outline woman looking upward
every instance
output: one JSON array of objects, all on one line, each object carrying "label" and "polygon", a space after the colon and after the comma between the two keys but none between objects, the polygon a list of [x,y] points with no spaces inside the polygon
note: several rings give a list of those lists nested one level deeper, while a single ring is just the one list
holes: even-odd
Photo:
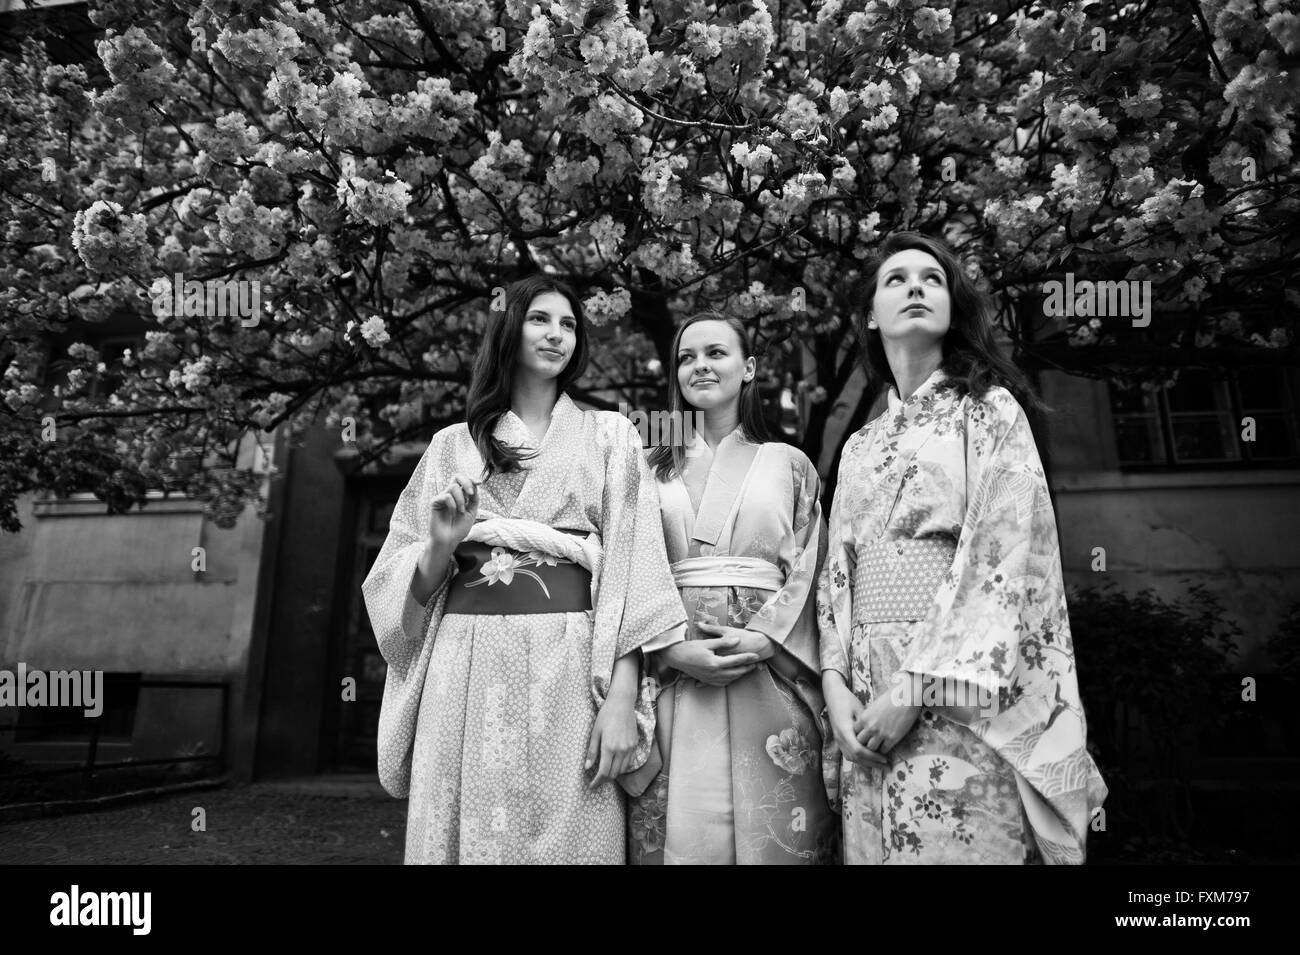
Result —
[{"label": "woman looking upward", "polygon": [[909,232],[888,237],[866,271],[870,299],[860,337],[871,384],[888,390],[888,409],[850,438],[843,452],[829,526],[829,550],[818,593],[823,685],[835,741],[842,756],[840,790],[847,863],[1083,863],[1090,813],[1107,793],[1086,746],[1085,718],[1079,697],[1054,516],[1041,464],[1024,408],[1038,405],[1018,369],[999,356],[992,334],[989,305],[944,242]]}]

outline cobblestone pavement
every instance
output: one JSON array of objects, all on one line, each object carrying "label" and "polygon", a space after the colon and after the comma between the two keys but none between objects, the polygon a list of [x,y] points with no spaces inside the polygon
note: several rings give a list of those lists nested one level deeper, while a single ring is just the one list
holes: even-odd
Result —
[{"label": "cobblestone pavement", "polygon": [[[0,864],[402,864],[407,802],[390,798],[371,778],[324,777],[287,783],[259,783],[183,793],[92,812],[0,824]],[[204,809],[207,831],[193,832],[194,808]]]}]

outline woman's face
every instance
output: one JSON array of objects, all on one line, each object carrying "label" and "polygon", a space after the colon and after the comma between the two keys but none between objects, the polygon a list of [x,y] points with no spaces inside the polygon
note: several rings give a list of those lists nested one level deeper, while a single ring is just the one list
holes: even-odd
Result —
[{"label": "woman's face", "polygon": [[677,352],[677,380],[686,404],[704,410],[719,408],[738,400],[742,385],[753,378],[756,370],[754,357],[745,357],[737,332],[726,322],[715,320],[701,320],[688,326],[682,333]]},{"label": "woman's face", "polygon": [[919,344],[942,340],[949,329],[951,320],[951,300],[947,279],[939,260],[921,249],[907,249],[896,253],[885,260],[879,269],[868,324],[876,326],[885,341]]},{"label": "woman's face", "polygon": [[577,321],[567,298],[557,292],[545,292],[534,297],[525,316],[521,332],[519,359],[520,370],[529,372],[544,380],[555,379],[567,365],[575,350],[577,339]]}]

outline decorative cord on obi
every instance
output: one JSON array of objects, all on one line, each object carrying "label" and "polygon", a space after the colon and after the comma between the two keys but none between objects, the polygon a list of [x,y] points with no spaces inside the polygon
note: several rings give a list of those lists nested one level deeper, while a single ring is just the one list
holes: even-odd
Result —
[{"label": "decorative cord on obi", "polygon": [[763,559],[738,556],[711,556],[688,558],[674,562],[670,566],[676,587],[746,587],[769,591],[779,590],[785,583],[785,577],[777,566]]}]

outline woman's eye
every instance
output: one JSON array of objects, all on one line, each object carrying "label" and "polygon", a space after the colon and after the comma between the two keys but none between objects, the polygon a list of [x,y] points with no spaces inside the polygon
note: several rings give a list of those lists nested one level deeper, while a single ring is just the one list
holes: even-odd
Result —
[{"label": "woman's eye", "polygon": [[691,356],[688,354],[681,354],[678,358],[679,365],[684,363],[690,360]]}]

